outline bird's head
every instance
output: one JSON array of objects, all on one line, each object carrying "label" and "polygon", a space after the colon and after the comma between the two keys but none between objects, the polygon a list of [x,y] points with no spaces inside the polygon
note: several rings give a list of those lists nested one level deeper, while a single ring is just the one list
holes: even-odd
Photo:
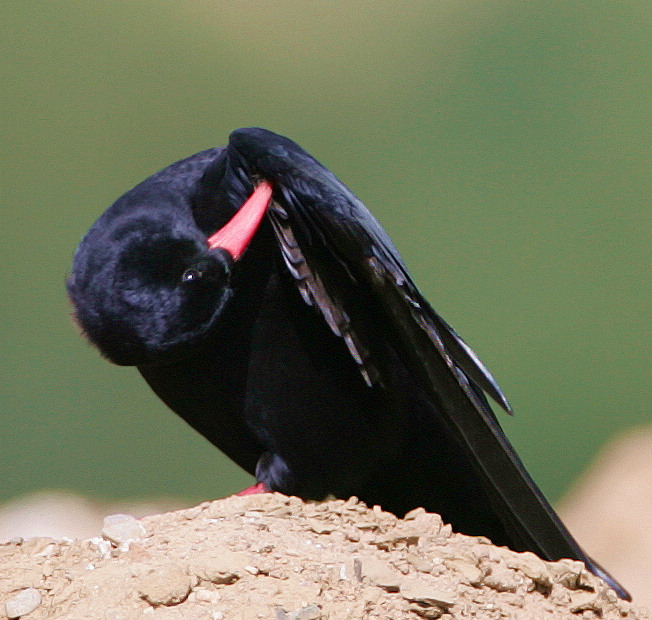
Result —
[{"label": "bird's head", "polygon": [[75,309],[76,319],[89,340],[112,362],[122,365],[142,365],[171,361],[189,353],[216,323],[231,295],[230,276],[235,263],[241,257],[259,225],[271,198],[271,185],[262,182],[252,196],[225,227],[207,239],[190,219],[179,217],[178,210],[144,205],[103,216],[83,239],[75,255],[72,274],[68,280],[68,291]]}]

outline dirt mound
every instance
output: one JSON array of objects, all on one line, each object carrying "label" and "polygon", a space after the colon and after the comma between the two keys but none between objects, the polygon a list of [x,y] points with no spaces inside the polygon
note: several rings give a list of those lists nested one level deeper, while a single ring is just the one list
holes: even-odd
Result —
[{"label": "dirt mound", "polygon": [[30,620],[49,618],[124,620],[144,617],[207,620],[295,620],[384,618],[395,620],[429,618],[591,618],[646,619],[644,612],[621,600],[577,561],[546,562],[529,553],[518,554],[492,545],[485,539],[453,534],[438,516],[417,509],[401,520],[378,509],[371,510],[354,499],[314,504],[276,494],[221,499],[184,510],[138,519],[121,514],[106,518],[102,535],[88,540],[56,540],[45,538],[11,541],[0,546],[0,611],[13,618],[24,614]]}]

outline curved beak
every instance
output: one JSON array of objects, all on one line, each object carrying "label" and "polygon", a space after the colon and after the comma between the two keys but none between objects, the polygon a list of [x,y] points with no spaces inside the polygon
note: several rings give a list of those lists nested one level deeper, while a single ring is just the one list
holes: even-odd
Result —
[{"label": "curved beak", "polygon": [[227,224],[207,239],[210,250],[220,248],[226,250],[236,262],[244,253],[260,225],[265,214],[271,202],[273,187],[268,181],[263,180],[256,188],[250,197]]}]

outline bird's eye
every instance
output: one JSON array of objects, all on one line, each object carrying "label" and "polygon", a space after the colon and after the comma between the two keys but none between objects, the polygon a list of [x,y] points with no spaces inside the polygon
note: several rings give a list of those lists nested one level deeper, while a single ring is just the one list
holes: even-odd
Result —
[{"label": "bird's eye", "polygon": [[187,268],[183,273],[180,280],[184,283],[189,282],[193,282],[202,278],[203,272],[195,268]]}]

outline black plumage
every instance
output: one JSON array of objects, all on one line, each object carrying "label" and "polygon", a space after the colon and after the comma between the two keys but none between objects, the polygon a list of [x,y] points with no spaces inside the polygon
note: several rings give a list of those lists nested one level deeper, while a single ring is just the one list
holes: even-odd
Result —
[{"label": "black plumage", "polygon": [[[114,363],[135,365],[151,387],[171,409],[270,489],[313,499],[355,496],[400,515],[419,505],[439,513],[460,532],[489,537],[497,544],[534,552],[547,559],[576,558],[608,580],[624,598],[627,593],[584,554],[529,476],[500,427],[485,394],[509,412],[509,406],[496,381],[456,332],[433,310],[414,285],[394,244],[372,214],[332,173],[292,141],[260,128],[233,131],[227,147],[207,150],[164,169],[125,194],[99,218],[78,247],[68,287],[78,320],[91,341]],[[242,257],[208,242],[263,185],[272,190],[271,204]]]}]

